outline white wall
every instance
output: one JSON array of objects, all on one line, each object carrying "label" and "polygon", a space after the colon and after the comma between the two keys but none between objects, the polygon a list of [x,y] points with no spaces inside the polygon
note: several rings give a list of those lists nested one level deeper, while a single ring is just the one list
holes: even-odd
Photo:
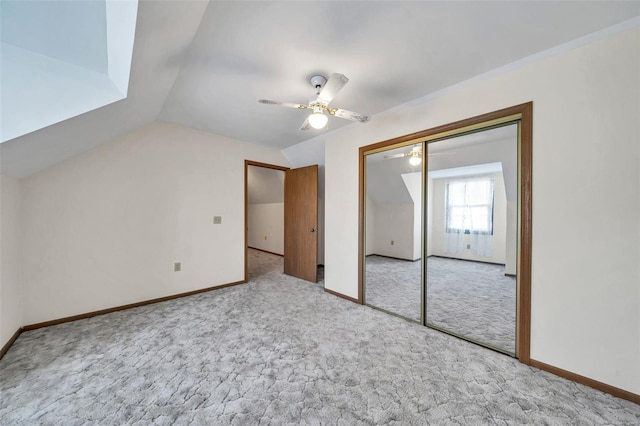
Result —
[{"label": "white wall", "polygon": [[368,226],[367,229],[372,235],[372,242],[370,254],[374,254],[408,260],[414,260],[414,207],[413,203],[403,204],[377,204],[372,202],[369,207],[371,208],[373,217],[375,217],[375,226]]},{"label": "white wall", "polygon": [[[385,170],[390,173],[383,175],[379,173],[368,173],[365,229],[366,233],[365,250],[365,255],[375,254],[413,261],[421,257],[422,238],[421,209],[421,173],[403,173],[389,168],[380,163],[368,163],[368,171],[377,165],[377,171]],[[390,183],[392,179],[396,185],[407,197],[400,196],[386,185]],[[376,197],[383,200],[376,202]],[[408,199],[410,202],[401,202]]]},{"label": "white wall", "polygon": [[[494,174],[494,212],[493,235],[485,236],[491,239],[491,256],[482,256],[475,253],[471,236],[466,234],[463,252],[455,254],[445,251],[446,207],[446,178],[440,179],[433,179],[432,220],[432,226],[430,230],[432,235],[432,249],[431,251],[433,255],[457,258],[467,260],[472,260],[503,264],[505,263],[505,259],[507,219],[507,211],[506,196],[502,172]],[[467,249],[467,244],[471,245],[471,249]]]},{"label": "white wall", "polygon": [[[165,123],[155,123],[22,180],[22,280],[25,304],[23,323],[30,324],[213,286],[240,281],[244,279],[244,159],[288,166],[288,162],[279,151]],[[174,262],[182,262],[182,272],[173,272]],[[222,224],[213,225],[213,215],[222,216]]]},{"label": "white wall", "polygon": [[640,133],[640,30],[636,26],[570,50],[556,51],[553,55],[522,63],[459,85],[427,98],[421,103],[374,117],[368,125],[348,126],[326,137],[326,288],[357,298],[358,214],[358,147],[526,102],[534,101],[533,134],[533,222],[531,355],[534,359],[636,393],[640,393],[640,226],[638,220],[640,205],[639,147]]},{"label": "white wall", "polygon": [[259,204],[248,204],[248,233],[247,231],[248,246],[251,247],[282,255],[284,254],[284,203],[263,203]]},{"label": "white wall", "polygon": [[422,215],[422,207],[421,203],[413,203],[413,253],[412,260],[417,260],[421,258],[422,254],[422,236],[423,232]]},{"label": "white wall", "polygon": [[317,261],[318,265],[324,265],[324,250],[325,252],[324,241],[325,241],[324,236],[325,231],[324,226],[325,220],[324,215],[325,207],[324,203],[324,198],[319,197],[318,202],[318,229],[317,231],[318,235],[317,240],[318,248],[318,252]]},{"label": "white wall", "polygon": [[421,258],[422,252],[422,236],[423,232],[422,215],[422,172],[414,172],[412,173],[406,173],[401,175],[403,181],[410,195],[413,202],[413,226],[412,239],[413,243],[411,260],[417,260]]},{"label": "white wall", "polygon": [[17,330],[23,325],[22,306],[22,291],[20,283],[19,258],[20,244],[20,186],[18,181],[0,174],[0,348],[5,345]]},{"label": "white wall", "polygon": [[248,204],[247,219],[247,240],[248,246],[282,255],[284,254],[284,191],[285,171],[255,166],[249,166],[247,170],[247,200]]},{"label": "white wall", "polygon": [[375,254],[375,249],[376,245],[375,240],[375,233],[376,227],[374,202],[369,195],[366,195],[366,200],[365,213],[366,215],[364,227],[366,232],[365,237],[365,256]]}]

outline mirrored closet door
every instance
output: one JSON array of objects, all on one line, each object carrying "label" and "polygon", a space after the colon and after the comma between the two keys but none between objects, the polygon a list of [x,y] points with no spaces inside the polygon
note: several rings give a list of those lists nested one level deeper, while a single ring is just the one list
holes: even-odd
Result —
[{"label": "mirrored closet door", "polygon": [[422,237],[423,181],[422,142],[370,154],[365,157],[365,196],[364,205],[365,215],[364,268],[364,299],[366,305],[418,322],[422,322],[422,302],[423,296],[422,273]]},{"label": "mirrored closet door", "polygon": [[403,143],[373,150],[364,155],[364,214],[363,271],[364,303],[373,307],[512,355],[516,354],[516,334],[518,222],[518,121],[503,125],[430,140]]},{"label": "mirrored closet door", "polygon": [[358,302],[515,357],[526,363],[530,360],[532,195],[532,103],[529,102],[360,147],[359,269]]},{"label": "mirrored closet door", "polygon": [[428,143],[427,185],[426,276],[426,325],[510,354],[516,353],[516,286],[518,181],[517,172],[518,123],[509,125]]}]

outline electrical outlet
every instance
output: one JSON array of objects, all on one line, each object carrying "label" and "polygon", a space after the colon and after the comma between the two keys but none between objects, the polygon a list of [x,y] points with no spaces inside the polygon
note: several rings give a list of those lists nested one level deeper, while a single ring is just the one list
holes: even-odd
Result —
[{"label": "electrical outlet", "polygon": [[174,263],[174,272],[182,271],[181,270],[181,262],[178,262]]},{"label": "electrical outlet", "polygon": [[471,247],[470,244],[467,244],[466,247],[468,249],[472,248]]},{"label": "electrical outlet", "polygon": [[221,224],[222,222],[222,217],[220,216],[214,216],[213,219],[213,223],[216,224]]},{"label": "electrical outlet", "polygon": [[394,240],[391,240],[390,244],[393,245],[394,245]]},{"label": "electrical outlet", "polygon": [[264,239],[265,240],[267,240],[267,236],[265,234]]}]

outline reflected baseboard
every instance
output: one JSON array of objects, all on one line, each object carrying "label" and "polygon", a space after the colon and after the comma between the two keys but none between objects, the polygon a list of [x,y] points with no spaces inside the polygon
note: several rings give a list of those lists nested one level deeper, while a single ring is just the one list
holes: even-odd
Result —
[{"label": "reflected baseboard", "polygon": [[384,255],[376,254],[377,253],[373,253],[371,254],[367,254],[365,257],[375,256],[392,259],[397,260],[405,261],[410,262],[417,262],[421,260],[421,258],[413,259],[409,259],[396,257]]},{"label": "reflected baseboard", "polygon": [[495,265],[506,266],[504,263],[492,262],[479,260],[471,259],[460,258],[448,256],[436,255],[430,255],[427,257],[434,257],[439,258],[456,260],[463,261],[479,263]]}]

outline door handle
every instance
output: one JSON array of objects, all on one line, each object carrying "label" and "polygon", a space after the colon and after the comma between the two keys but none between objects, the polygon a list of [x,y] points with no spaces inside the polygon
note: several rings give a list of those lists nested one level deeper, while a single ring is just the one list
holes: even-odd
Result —
[{"label": "door handle", "polygon": [[312,233],[317,231],[316,230],[315,228],[311,228],[311,230],[310,230]]}]

